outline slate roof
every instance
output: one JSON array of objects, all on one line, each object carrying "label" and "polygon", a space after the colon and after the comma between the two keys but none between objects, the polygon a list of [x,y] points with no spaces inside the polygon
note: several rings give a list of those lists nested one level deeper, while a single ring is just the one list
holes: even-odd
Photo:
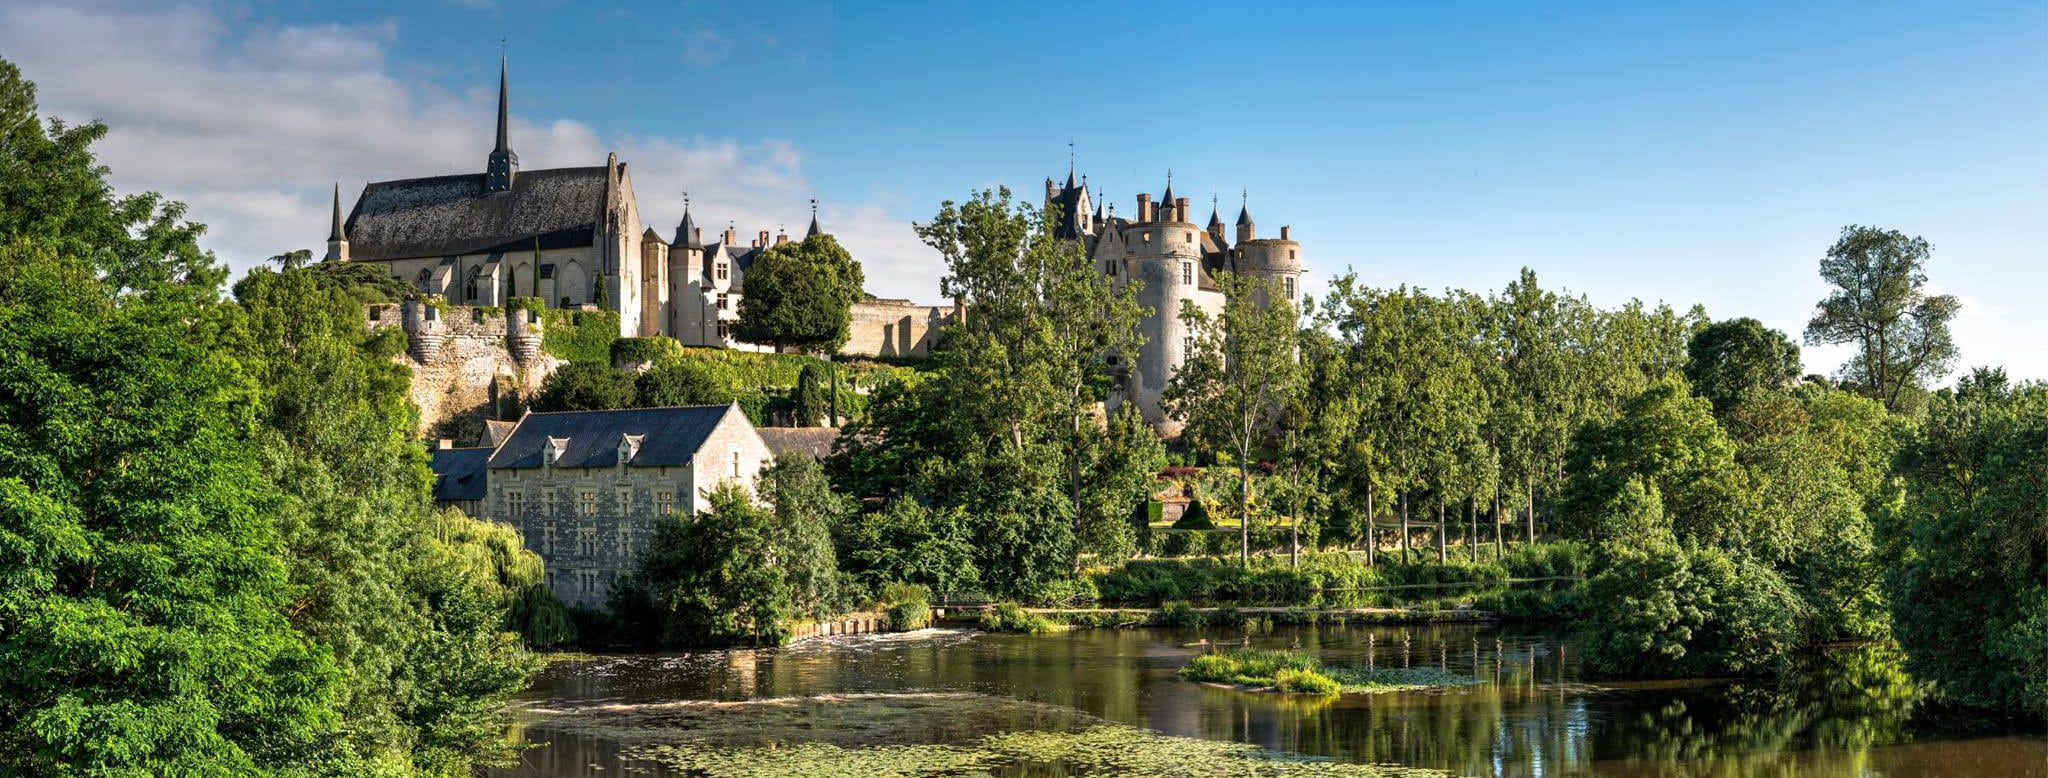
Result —
[{"label": "slate roof", "polygon": [[486,193],[484,174],[465,174],[369,183],[346,223],[352,261],[366,261],[531,250],[537,237],[543,249],[592,246],[605,199],[606,167],[596,166],[518,172],[510,192]]},{"label": "slate roof", "polygon": [[485,423],[486,427],[486,443],[490,448],[495,448],[503,443],[509,436],[511,432],[517,425],[517,420],[509,420],[487,419]]},{"label": "slate roof", "polygon": [[487,447],[438,449],[431,452],[430,468],[435,475],[433,494],[434,500],[447,502],[483,500],[487,493],[486,465],[494,449]]},{"label": "slate roof", "polygon": [[541,468],[543,447],[549,438],[569,440],[555,466],[573,468],[600,468],[617,466],[618,446],[625,435],[644,435],[638,452],[628,464],[635,467],[686,466],[727,413],[740,413],[733,404],[681,407],[540,413],[528,413],[488,461],[490,470]]},{"label": "slate roof", "polygon": [[790,452],[800,453],[813,459],[823,459],[829,456],[840,432],[838,428],[822,427],[759,427],[757,431],[767,448],[777,457]]}]

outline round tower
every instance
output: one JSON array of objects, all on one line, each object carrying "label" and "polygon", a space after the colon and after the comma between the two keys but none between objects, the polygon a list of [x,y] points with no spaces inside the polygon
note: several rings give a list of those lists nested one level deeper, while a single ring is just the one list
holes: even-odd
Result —
[{"label": "round tower", "polygon": [[408,337],[408,351],[417,363],[424,365],[432,362],[438,355],[447,338],[446,325],[441,316],[442,299],[438,296],[432,296],[426,299],[418,297],[408,297],[401,304],[403,328]]},{"label": "round tower", "polygon": [[1300,285],[1303,266],[1299,243],[1291,238],[1291,227],[1282,226],[1279,238],[1253,239],[1243,241],[1234,249],[1237,269],[1243,274],[1264,280],[1274,287],[1292,303],[1299,304]]},{"label": "round tower", "polygon": [[[1187,359],[1190,331],[1180,315],[1185,304],[1208,305],[1200,288],[1203,277],[1201,228],[1185,221],[1161,220],[1131,224],[1122,231],[1131,273],[1143,283],[1138,302],[1155,312],[1139,324],[1146,342],[1136,357],[1129,393],[1147,421],[1162,430],[1168,426],[1162,410],[1162,397],[1171,376]],[[1164,218],[1170,212],[1163,208],[1157,213]]]}]

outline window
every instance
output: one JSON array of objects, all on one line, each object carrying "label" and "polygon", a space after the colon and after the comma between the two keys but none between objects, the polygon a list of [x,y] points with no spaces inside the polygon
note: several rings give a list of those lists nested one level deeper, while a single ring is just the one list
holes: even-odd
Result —
[{"label": "window", "polygon": [[733,477],[737,479],[741,476],[740,467],[740,454],[736,450],[732,455]]},{"label": "window", "polygon": [[581,508],[580,515],[587,516],[597,516],[598,508],[597,495],[595,491],[586,490],[580,493],[580,498]]},{"label": "window", "polygon": [[540,267],[540,279],[547,280],[555,278],[555,265],[551,264],[542,264]]},{"label": "window", "polygon": [[1296,259],[1296,250],[1290,249],[1289,254],[1289,259]]},{"label": "window", "polygon": [[674,508],[674,499],[675,495],[673,491],[657,491],[655,495],[657,514],[663,516],[670,514]]},{"label": "window", "polygon": [[716,278],[719,280],[726,280],[728,277],[727,263],[721,261],[716,264]]},{"label": "window", "polygon": [[1182,272],[1182,285],[1190,285],[1194,283],[1193,267],[1191,262],[1183,262],[1181,266]]},{"label": "window", "polygon": [[631,510],[633,490],[629,487],[621,487],[616,490],[616,495],[618,503],[618,508],[617,513],[620,515],[630,515]]},{"label": "window", "polygon": [[542,554],[553,554],[557,531],[557,524],[553,521],[549,521],[544,524],[542,543]]},{"label": "window", "polygon": [[1291,276],[1283,276],[1283,282],[1284,294],[1288,300],[1294,299],[1296,292],[1296,279]]},{"label": "window", "polygon": [[421,269],[417,275],[415,281],[416,286],[419,291],[424,292],[430,291],[431,285],[431,271],[428,269]]},{"label": "window", "polygon": [[577,539],[578,543],[577,548],[579,554],[587,557],[595,555],[598,543],[596,527],[586,521],[578,529]]},{"label": "window", "polygon": [[716,309],[722,311],[729,310],[729,295],[726,293],[719,293],[716,298]]},{"label": "window", "polygon": [[717,336],[720,341],[728,340],[730,336],[730,326],[727,321],[721,320],[717,324]]},{"label": "window", "polygon": [[542,493],[544,498],[543,515],[554,517],[557,513],[557,508],[554,490],[546,490]]},{"label": "window", "polygon": [[615,533],[615,550],[620,557],[629,559],[632,554],[630,531],[622,524]]},{"label": "window", "polygon": [[1193,349],[1193,337],[1183,337],[1181,363],[1185,364],[1188,359],[1191,358]]},{"label": "window", "polygon": [[474,266],[470,269],[465,286],[465,299],[473,303],[478,302],[480,298],[479,290],[480,268]]},{"label": "window", "polygon": [[517,491],[509,491],[505,493],[506,503],[506,511],[508,516],[515,517],[523,515],[524,506],[522,493]]},{"label": "window", "polygon": [[1152,231],[1146,230],[1141,233],[1143,242],[1148,243],[1152,242]]},{"label": "window", "polygon": [[1195,238],[1193,233],[1186,233],[1185,236],[1185,242],[1191,244],[1195,242]]}]

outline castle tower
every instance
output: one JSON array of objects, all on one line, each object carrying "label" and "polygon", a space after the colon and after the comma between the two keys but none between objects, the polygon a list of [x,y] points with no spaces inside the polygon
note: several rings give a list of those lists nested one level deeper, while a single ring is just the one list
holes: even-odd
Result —
[{"label": "castle tower", "polygon": [[1224,225],[1221,221],[1215,197],[1212,195],[1212,214],[1207,226],[1207,231],[1217,245],[1222,246],[1228,245],[1226,239]]},{"label": "castle tower", "polygon": [[1238,217],[1236,222],[1237,242],[1242,243],[1249,242],[1255,238],[1255,228],[1253,220],[1248,211],[1248,194],[1246,194]]},{"label": "castle tower", "polygon": [[1251,239],[1251,226],[1248,216],[1241,219],[1239,230],[1241,235],[1248,236],[1234,249],[1240,273],[1264,280],[1292,303],[1298,304],[1303,263],[1300,254],[1300,244],[1291,238],[1291,226],[1283,226],[1277,239]]},{"label": "castle tower", "polygon": [[323,261],[332,262],[349,262],[349,245],[341,212],[338,183],[335,184],[330,235],[327,240],[327,250]]},{"label": "castle tower", "polygon": [[501,72],[496,131],[496,144],[488,159],[485,192],[505,192],[511,190],[518,170],[518,158],[509,146],[509,107],[506,64],[501,56]]},{"label": "castle tower", "polygon": [[[1202,286],[1207,273],[1203,265],[1202,230],[1183,217],[1184,199],[1172,197],[1170,190],[1161,199],[1155,220],[1143,220],[1124,228],[1123,238],[1131,274],[1142,282],[1139,303],[1156,312],[1139,323],[1147,345],[1137,354],[1126,392],[1150,424],[1170,435],[1179,432],[1162,414],[1162,399],[1170,376],[1186,361],[1191,334],[1179,314],[1186,303],[1214,311],[1219,296]],[[1150,210],[1150,196],[1140,195],[1140,211]]]},{"label": "castle tower", "polygon": [[687,193],[685,193],[685,211],[667,252],[668,278],[672,287],[665,325],[663,331],[673,336],[681,337],[686,316],[698,316],[702,315],[685,304],[685,300],[695,300],[701,297],[702,284],[710,280],[704,273],[704,257],[706,249],[701,237],[701,231],[694,222]]}]

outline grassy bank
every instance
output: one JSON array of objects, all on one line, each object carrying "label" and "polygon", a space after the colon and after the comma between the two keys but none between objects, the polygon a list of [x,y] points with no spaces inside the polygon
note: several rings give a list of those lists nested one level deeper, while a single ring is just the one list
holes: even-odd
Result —
[{"label": "grassy bank", "polygon": [[1380,669],[1322,665],[1318,657],[1304,652],[1283,650],[1231,649],[1196,656],[1178,672],[1182,677],[1193,681],[1229,684],[1255,690],[1326,695],[1345,693],[1375,693],[1478,684],[1477,679],[1434,668],[1400,668]]}]

